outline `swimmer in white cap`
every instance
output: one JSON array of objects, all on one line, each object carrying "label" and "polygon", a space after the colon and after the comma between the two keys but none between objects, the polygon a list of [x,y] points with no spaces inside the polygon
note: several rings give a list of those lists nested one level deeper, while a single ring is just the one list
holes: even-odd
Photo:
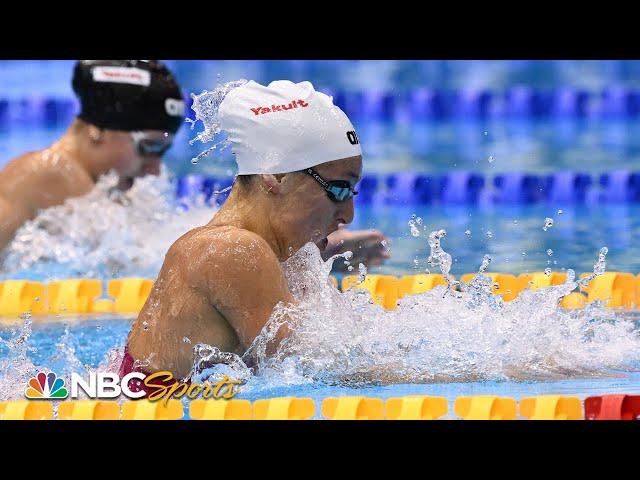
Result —
[{"label": "swimmer in white cap", "polygon": [[355,187],[362,174],[362,152],[355,129],[345,114],[334,105],[331,98],[315,90],[309,82],[276,81],[266,86],[251,81],[230,92],[219,107],[220,127],[227,132],[238,166],[239,175],[226,202],[207,225],[192,230],[177,240],[169,250],[154,287],[130,333],[120,374],[127,374],[142,363],[144,373],[168,370],[180,380],[189,374],[194,363],[193,344],[207,344],[224,351],[242,355],[258,335],[278,302],[294,303],[280,264],[307,243],[312,241],[322,250],[327,249],[329,235],[353,220]]}]

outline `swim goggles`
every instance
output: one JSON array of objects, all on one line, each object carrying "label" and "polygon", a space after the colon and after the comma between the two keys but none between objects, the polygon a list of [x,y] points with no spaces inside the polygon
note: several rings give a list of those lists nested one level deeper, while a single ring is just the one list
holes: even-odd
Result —
[{"label": "swim goggles", "polygon": [[313,177],[325,190],[330,200],[337,202],[343,202],[351,198],[358,193],[351,185],[350,182],[343,180],[338,180],[328,181],[323,178],[312,168],[308,168],[304,171]]},{"label": "swim goggles", "polygon": [[173,141],[174,135],[167,133],[162,138],[147,136],[149,135],[142,131],[132,131],[131,136],[136,150],[140,156],[162,156],[168,150],[171,148]]}]

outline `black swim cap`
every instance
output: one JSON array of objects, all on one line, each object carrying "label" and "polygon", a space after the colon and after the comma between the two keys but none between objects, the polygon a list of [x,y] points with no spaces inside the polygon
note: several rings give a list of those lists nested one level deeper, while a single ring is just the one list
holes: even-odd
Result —
[{"label": "black swim cap", "polygon": [[82,60],[77,63],[74,70],[72,86],[81,103],[81,112],[77,117],[100,128],[125,131],[148,130],[160,130],[175,133],[184,120],[185,106],[180,88],[174,76],[162,62],[145,60]]}]

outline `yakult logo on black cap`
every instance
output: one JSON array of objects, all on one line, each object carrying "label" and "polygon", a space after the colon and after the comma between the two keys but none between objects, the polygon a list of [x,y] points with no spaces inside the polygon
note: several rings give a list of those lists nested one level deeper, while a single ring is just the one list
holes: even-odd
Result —
[{"label": "yakult logo on black cap", "polygon": [[349,141],[352,145],[356,145],[360,143],[359,140],[359,139],[355,131],[347,131],[346,134]]},{"label": "yakult logo on black cap", "polygon": [[126,67],[104,66],[97,66],[92,69],[92,74],[94,82],[100,82],[121,83],[148,87],[151,82],[151,76],[150,72],[142,69]]}]

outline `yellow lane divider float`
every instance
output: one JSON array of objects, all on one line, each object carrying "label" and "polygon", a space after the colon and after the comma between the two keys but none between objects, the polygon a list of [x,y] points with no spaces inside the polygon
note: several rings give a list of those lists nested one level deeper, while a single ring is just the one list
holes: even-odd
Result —
[{"label": "yellow lane divider float", "polygon": [[189,409],[189,415],[192,419],[199,420],[250,420],[252,416],[251,402],[247,400],[242,400],[234,399],[223,401],[214,401],[198,399],[191,401]]},{"label": "yellow lane divider float", "polygon": [[43,313],[46,311],[45,294],[45,287],[42,283],[20,280],[8,280],[0,283],[0,315],[19,315],[25,312],[30,311],[35,314]]},{"label": "yellow lane divider float", "polygon": [[0,315],[11,316],[16,316],[29,312],[33,315],[54,314],[81,314],[104,313],[136,314],[141,310],[149,295],[154,283],[152,279],[138,278],[125,278],[107,281],[107,293],[110,298],[103,298],[103,288],[102,281],[97,279],[65,279],[53,281],[46,284],[21,280],[8,280],[0,283]]},{"label": "yellow lane divider float", "polygon": [[326,418],[336,420],[380,420],[384,419],[384,404],[383,400],[378,398],[358,397],[332,397],[324,399],[322,403],[322,415]]},{"label": "yellow lane divider float", "polygon": [[[80,314],[103,313],[136,314],[142,309],[153,287],[153,280],[142,278],[124,278],[107,281],[106,295],[103,295],[103,282],[96,279],[68,279],[52,281],[47,284],[23,280],[7,280],[0,283],[0,315],[15,317],[30,311],[33,315],[54,314]],[[371,295],[373,302],[389,310],[396,308],[398,301],[406,296],[419,294],[447,284],[443,276],[438,274],[419,274],[400,277],[372,274],[366,276],[361,283],[356,275],[343,276],[341,284],[342,292],[354,288],[367,290]],[[616,308],[636,308],[640,306],[640,276],[622,272],[606,272],[592,280],[588,286],[565,296],[560,303],[566,309],[580,308],[595,301],[604,302],[606,306]],[[566,281],[566,273],[554,272],[548,275],[543,272],[524,273],[517,276],[510,274],[488,272],[484,274],[492,280],[492,293],[499,295],[506,301],[512,301],[525,289],[535,290],[561,284]],[[471,282],[477,274],[464,274],[459,279],[465,283]],[[330,277],[331,282],[337,289],[338,283],[335,277]],[[580,278],[591,275],[583,272]]]},{"label": "yellow lane divider float", "polygon": [[553,396],[539,396],[537,397],[525,398],[520,401],[520,415],[531,420],[578,420],[582,418],[582,405],[579,397]]},{"label": "yellow lane divider float", "polygon": [[454,407],[455,414],[466,420],[516,420],[516,400],[511,398],[506,398],[494,396],[474,396],[472,397],[458,397],[455,402]]},{"label": "yellow lane divider float", "polygon": [[446,414],[448,410],[448,403],[446,398],[442,397],[416,396],[407,396],[405,397],[389,398],[386,402],[386,418],[389,420],[434,420],[439,418]]},{"label": "yellow lane divider float", "polygon": [[53,419],[53,405],[49,402],[41,402],[25,400],[18,400],[16,401],[0,402],[0,420],[49,420]]},{"label": "yellow lane divider float", "polygon": [[[522,398],[518,403],[514,398],[486,395],[457,397],[454,403],[454,412],[457,418],[465,420],[515,420],[519,418],[534,420],[577,420],[585,418],[582,400],[573,396],[546,395]],[[444,397],[412,395],[385,399],[357,396],[329,397],[321,401],[322,418],[337,420],[431,420],[439,419],[448,413],[448,400]],[[235,399],[227,400],[193,400],[188,405],[188,418],[196,420],[304,420],[316,417],[316,402],[310,398],[281,397],[253,401]],[[57,420],[177,420],[185,418],[185,405],[179,400],[171,399],[167,403],[163,401],[151,402],[147,400],[126,401],[121,404],[115,401],[101,401],[89,400],[65,401],[58,404]],[[54,420],[53,403],[48,401],[17,400],[0,403],[0,420]]]},{"label": "yellow lane divider float", "polygon": [[63,420],[116,420],[120,418],[120,405],[115,401],[78,400],[80,401],[68,401],[60,403],[58,410],[58,419]]}]

